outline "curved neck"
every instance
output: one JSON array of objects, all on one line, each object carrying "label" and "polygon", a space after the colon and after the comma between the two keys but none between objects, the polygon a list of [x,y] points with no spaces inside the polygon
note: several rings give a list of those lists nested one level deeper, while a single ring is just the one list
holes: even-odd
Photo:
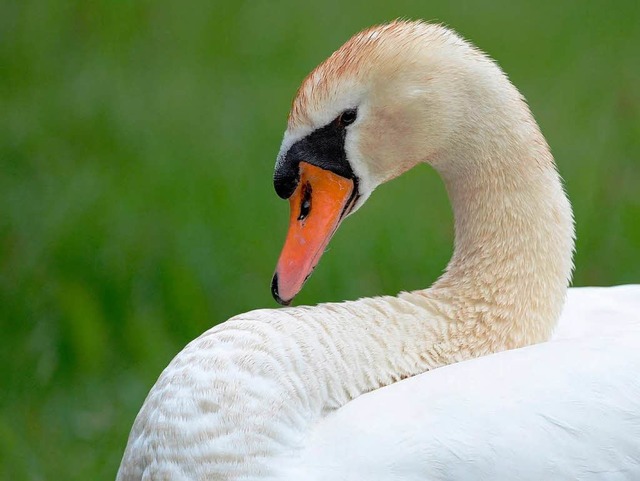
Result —
[{"label": "curved neck", "polygon": [[[186,353],[181,362],[202,366],[193,375],[202,386],[225,386],[232,382],[235,388],[227,394],[200,388],[189,399],[189,409],[200,397],[205,410],[223,408],[238,415],[221,417],[219,425],[207,431],[207,442],[203,444],[202,428],[188,432],[193,439],[180,441],[187,446],[197,443],[204,459],[220,450],[221,441],[243,447],[242,451],[209,468],[207,474],[230,480],[248,476],[273,475],[275,479],[303,479],[297,461],[312,437],[309,433],[326,414],[365,393],[446,364],[547,339],[559,315],[570,275],[573,234],[571,211],[546,145],[541,141],[521,150],[493,151],[495,171],[443,173],[455,212],[455,251],[445,274],[429,289],[387,297],[369,298],[351,302],[247,313],[216,327],[194,342],[185,352],[198,353],[198,362],[190,362]],[[176,377],[182,385],[181,390],[193,386],[193,379]],[[210,371],[208,363],[222,367]],[[512,163],[516,168],[506,169],[504,163]],[[206,411],[193,419],[212,415]],[[204,351],[211,361],[201,360]]]},{"label": "curved neck", "polygon": [[523,102],[512,101],[508,115],[491,115],[486,123],[463,124],[448,157],[431,159],[447,185],[455,217],[455,251],[445,273],[430,289],[345,303],[250,312],[213,328],[192,343],[171,363],[147,398],[133,428],[118,479],[140,479],[142,475],[226,480],[247,479],[303,479],[296,471],[296,460],[308,441],[310,431],[324,415],[364,393],[442,365],[547,339],[561,311],[572,268],[573,226],[571,210],[546,144]]},{"label": "curved neck", "polygon": [[445,273],[431,288],[421,293],[442,306],[441,311],[449,320],[485,326],[492,334],[493,349],[512,348],[548,339],[561,312],[573,266],[574,233],[572,212],[547,145],[526,107],[521,101],[520,114],[525,118],[521,124],[512,125],[498,122],[471,127],[467,135],[483,135],[489,142],[465,142],[460,150],[451,154],[458,156],[457,160],[448,159],[447,169],[440,169],[452,203],[455,221],[455,249]]}]

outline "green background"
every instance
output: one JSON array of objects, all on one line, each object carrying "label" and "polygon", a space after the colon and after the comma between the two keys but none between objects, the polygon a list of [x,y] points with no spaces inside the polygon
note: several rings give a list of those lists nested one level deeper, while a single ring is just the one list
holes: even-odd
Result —
[{"label": "green background", "polygon": [[[275,306],[268,287],[286,229],[289,205],[275,196],[270,177],[292,97],[305,74],[359,29],[400,16],[436,20],[450,25],[497,59],[528,100],[554,152],[574,206],[577,223],[576,286],[640,282],[640,2],[539,0],[526,3],[505,0],[485,2],[420,1],[227,2],[3,0],[0,4],[0,426],[0,477],[9,480],[113,480],[135,414],[159,373],[184,344],[214,324],[242,311]],[[345,223],[297,302],[304,303],[348,299],[428,286],[440,274],[451,252],[452,218],[444,190],[435,173],[425,166],[379,189],[365,208]]]}]

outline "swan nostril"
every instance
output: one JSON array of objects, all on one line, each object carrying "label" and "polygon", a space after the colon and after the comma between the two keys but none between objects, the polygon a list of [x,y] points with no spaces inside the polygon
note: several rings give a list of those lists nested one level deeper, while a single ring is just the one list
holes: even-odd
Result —
[{"label": "swan nostril", "polygon": [[304,200],[302,203],[300,213],[298,220],[304,220],[308,215],[310,211],[311,204],[309,200]]},{"label": "swan nostril", "polygon": [[311,185],[307,182],[303,187],[303,192],[301,204],[300,209],[300,213],[297,219],[298,221],[302,221],[309,215],[311,208],[311,196],[312,190]]}]

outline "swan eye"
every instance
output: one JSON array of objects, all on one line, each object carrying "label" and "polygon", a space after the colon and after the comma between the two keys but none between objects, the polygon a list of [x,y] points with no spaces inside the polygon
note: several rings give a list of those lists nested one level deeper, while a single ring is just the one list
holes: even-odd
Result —
[{"label": "swan eye", "polygon": [[312,189],[310,184],[306,183],[303,188],[303,192],[301,204],[300,209],[300,213],[297,219],[298,221],[302,221],[309,215],[311,208],[311,197]]},{"label": "swan eye", "polygon": [[357,115],[357,110],[355,109],[348,109],[343,112],[338,118],[339,122],[342,126],[347,126],[351,124],[356,121]]}]

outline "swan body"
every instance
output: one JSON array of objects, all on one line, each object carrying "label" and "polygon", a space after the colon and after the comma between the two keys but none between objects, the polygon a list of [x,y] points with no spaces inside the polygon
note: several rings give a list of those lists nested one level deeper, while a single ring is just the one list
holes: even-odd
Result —
[{"label": "swan body", "polygon": [[639,475],[638,444],[640,409],[640,383],[634,374],[640,366],[640,286],[572,291],[557,330],[572,270],[573,222],[571,210],[547,145],[524,100],[493,61],[448,29],[419,22],[395,22],[358,33],[306,78],[296,96],[277,161],[274,182],[277,193],[291,204],[290,229],[271,285],[276,300],[288,305],[311,273],[340,221],[360,208],[376,187],[418,164],[426,163],[438,170],[449,192],[455,218],[455,249],[444,275],[429,289],[342,303],[247,312],[211,329],[189,344],[167,367],[147,397],[131,431],[117,479],[227,480],[494,479],[571,479],[631,479]]},{"label": "swan body", "polygon": [[613,288],[570,288],[564,311],[551,341],[455,364],[410,378],[361,396],[325,418],[315,426],[302,456],[292,467],[290,479],[357,481],[363,479],[378,481],[509,479],[528,480],[636,480],[640,475],[640,418],[638,414],[640,391],[637,373],[640,368],[640,286],[621,286]]}]

